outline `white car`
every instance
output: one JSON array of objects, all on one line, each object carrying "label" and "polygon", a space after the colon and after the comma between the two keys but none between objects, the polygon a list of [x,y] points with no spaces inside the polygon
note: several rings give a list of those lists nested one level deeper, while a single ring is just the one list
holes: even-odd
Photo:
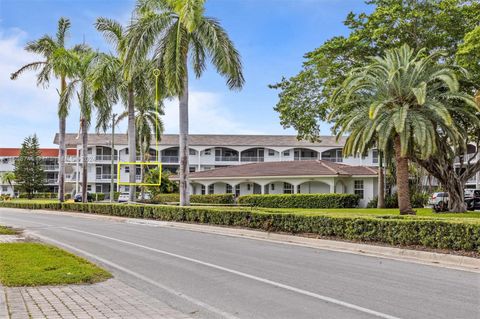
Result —
[{"label": "white car", "polygon": [[121,193],[118,198],[118,202],[121,203],[125,203],[129,201],[129,193]]},{"label": "white car", "polygon": [[446,192],[436,192],[432,194],[428,201],[428,205],[433,206],[446,205],[448,202],[448,193]]}]

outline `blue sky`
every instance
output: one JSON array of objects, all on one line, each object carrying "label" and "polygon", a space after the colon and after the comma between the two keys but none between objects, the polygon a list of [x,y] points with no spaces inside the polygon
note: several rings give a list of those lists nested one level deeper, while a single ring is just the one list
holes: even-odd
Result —
[{"label": "blue sky", "polygon": [[[210,66],[201,79],[192,79],[190,83],[190,117],[191,133],[286,134],[296,134],[292,129],[284,130],[279,123],[279,116],[273,109],[278,99],[276,91],[268,88],[268,84],[276,83],[281,77],[294,75],[300,70],[304,53],[312,50],[333,36],[348,34],[348,30],[342,23],[349,11],[359,12],[372,10],[359,0],[207,0],[206,14],[219,19],[242,55],[246,84],[240,92],[228,90],[223,79]],[[98,16],[113,18],[127,24],[134,6],[134,0],[0,0],[0,147],[17,147],[25,136],[35,133],[39,135],[42,146],[52,146],[53,137],[58,127],[56,112],[58,96],[55,82],[47,89],[35,87],[34,74],[26,74],[17,81],[9,81],[9,74],[20,66],[37,58],[22,49],[27,41],[35,39],[46,33],[54,34],[59,16],[71,18],[72,25],[69,42],[73,44],[85,41],[93,47],[106,51],[110,49],[92,25]],[[164,118],[166,133],[178,133],[177,101],[168,101],[166,105],[166,114]],[[79,114],[74,104],[66,127],[69,132],[77,132]],[[328,125],[322,125],[322,134],[329,134]],[[125,123],[118,129],[125,132]]]}]

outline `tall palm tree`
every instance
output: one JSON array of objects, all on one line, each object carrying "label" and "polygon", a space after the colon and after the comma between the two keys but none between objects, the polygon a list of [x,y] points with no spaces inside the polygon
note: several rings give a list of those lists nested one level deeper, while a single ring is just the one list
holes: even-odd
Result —
[{"label": "tall palm tree", "polygon": [[[71,76],[73,69],[72,52],[65,48],[65,41],[70,25],[69,19],[64,18],[60,18],[58,22],[57,32],[55,37],[45,35],[39,39],[28,43],[25,49],[30,52],[40,54],[44,59],[32,62],[23,66],[18,70],[11,74],[11,79],[15,81],[24,71],[39,71],[37,78],[37,85],[41,85],[44,87],[48,87],[52,75],[60,80],[60,95],[64,92],[67,86],[67,79]],[[59,119],[59,168],[58,181],[59,191],[58,198],[60,202],[64,202],[65,167],[66,145],[65,146],[66,123],[66,118],[68,114],[68,110],[62,108],[59,103],[58,115]]]},{"label": "tall palm tree", "polygon": [[[145,96],[151,93],[151,87],[153,86],[154,80],[152,73],[153,71],[153,65],[150,61],[143,59],[127,69],[125,61],[126,53],[126,32],[121,24],[112,19],[102,18],[98,18],[95,25],[98,31],[100,31],[108,42],[115,48],[115,55],[102,55],[99,62],[98,73],[102,81],[108,82],[111,86],[116,88],[119,96],[127,111],[128,115],[128,138],[129,160],[132,163],[136,161],[136,148],[135,108],[135,102],[139,96]],[[135,165],[130,165],[129,183],[135,183]],[[135,201],[135,187],[130,187],[130,201]]]},{"label": "tall palm tree", "polygon": [[94,76],[98,61],[99,54],[87,48],[77,51],[75,70],[72,76],[72,80],[67,86],[61,97],[61,107],[67,109],[76,97],[80,110],[80,130],[82,138],[82,201],[87,203],[88,169],[88,160],[87,156],[88,142],[88,131],[91,123],[94,107],[99,115],[97,122],[97,132],[101,127],[105,128],[104,116],[105,110],[109,111],[114,100],[114,94],[112,94],[112,90],[108,85],[98,86]]},{"label": "tall palm tree", "polygon": [[188,162],[189,149],[188,144],[188,60],[190,56],[191,68],[197,79],[201,76],[206,67],[208,57],[218,72],[227,79],[227,84],[230,89],[239,89],[243,86],[244,80],[240,56],[226,32],[216,19],[204,16],[204,8],[205,0],[140,0],[137,7],[136,16],[128,31],[128,46],[126,60],[129,67],[135,66],[136,62],[153,50],[154,54],[153,58],[162,73],[162,77],[171,93],[179,98],[179,134],[180,156],[180,205],[189,205],[188,180],[189,167]]},{"label": "tall palm tree", "polygon": [[[150,158],[147,158],[152,143],[152,136],[159,142],[164,130],[163,121],[158,117],[163,114],[163,105],[159,106],[159,111],[157,114],[157,108],[154,103],[153,95],[146,95],[138,98],[136,101],[135,122],[137,142],[140,155],[140,162],[144,162]],[[123,112],[125,113],[120,114],[117,120],[117,124],[128,117],[128,111]],[[141,180],[144,181],[144,169],[142,165],[141,174]],[[141,187],[141,194],[143,200],[144,198],[144,187]]]},{"label": "tall palm tree", "polygon": [[387,51],[384,56],[371,58],[371,62],[365,67],[353,70],[332,98],[332,105],[335,105],[332,117],[339,116],[334,128],[338,130],[338,136],[350,133],[344,148],[346,155],[352,155],[365,152],[374,142],[384,154],[393,151],[396,162],[396,174],[400,214],[414,214],[410,203],[408,165],[409,157],[415,152],[424,159],[436,153],[440,129],[445,135],[441,137],[458,141],[462,136],[461,129],[452,118],[452,114],[465,112],[464,105],[451,102],[457,99],[475,108],[474,100],[469,96],[458,92],[459,85],[455,69],[446,65],[437,63],[442,53],[427,55],[423,49],[416,54],[407,44],[401,47]]},{"label": "tall palm tree", "polygon": [[12,189],[13,192],[13,183],[15,180],[15,173],[13,172],[4,172],[4,173],[0,175],[0,180],[3,184],[7,183]]}]

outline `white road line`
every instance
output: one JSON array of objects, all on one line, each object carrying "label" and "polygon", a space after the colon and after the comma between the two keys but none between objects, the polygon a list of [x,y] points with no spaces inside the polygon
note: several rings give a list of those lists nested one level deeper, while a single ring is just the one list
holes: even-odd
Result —
[{"label": "white road line", "polygon": [[[217,308],[184,294],[169,287],[161,284],[149,278],[138,273],[123,267],[115,263],[110,261],[91,253],[85,251],[76,247],[70,245],[39,234],[37,233],[29,232],[34,236],[46,241],[79,253],[86,256],[99,261],[104,264],[128,274],[148,283],[166,291],[171,294],[177,296],[186,300],[191,303],[203,308],[224,318],[231,319],[239,319],[231,314],[223,311]],[[66,227],[62,229],[74,230]]]},{"label": "white road line", "polygon": [[323,295],[318,294],[305,290],[284,284],[242,272],[199,260],[169,252],[138,244],[115,238],[67,227],[64,227],[64,229],[114,241],[130,245],[151,251],[173,257],[198,264],[220,270],[257,281],[294,292],[321,300],[327,302],[355,310],[381,318],[390,319],[400,319],[397,317],[390,315],[366,308]]}]

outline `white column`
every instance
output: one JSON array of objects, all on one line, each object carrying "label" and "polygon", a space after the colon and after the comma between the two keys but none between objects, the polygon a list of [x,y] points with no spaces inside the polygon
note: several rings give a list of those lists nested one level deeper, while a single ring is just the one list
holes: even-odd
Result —
[{"label": "white column", "polygon": [[75,190],[75,194],[78,194],[79,192],[79,173],[80,169],[79,168],[79,164],[80,152],[77,144],[76,161],[76,175],[75,173],[76,179]]},{"label": "white column", "polygon": [[197,164],[198,168],[198,171],[202,170],[201,169],[201,151],[198,151],[198,166]]}]

